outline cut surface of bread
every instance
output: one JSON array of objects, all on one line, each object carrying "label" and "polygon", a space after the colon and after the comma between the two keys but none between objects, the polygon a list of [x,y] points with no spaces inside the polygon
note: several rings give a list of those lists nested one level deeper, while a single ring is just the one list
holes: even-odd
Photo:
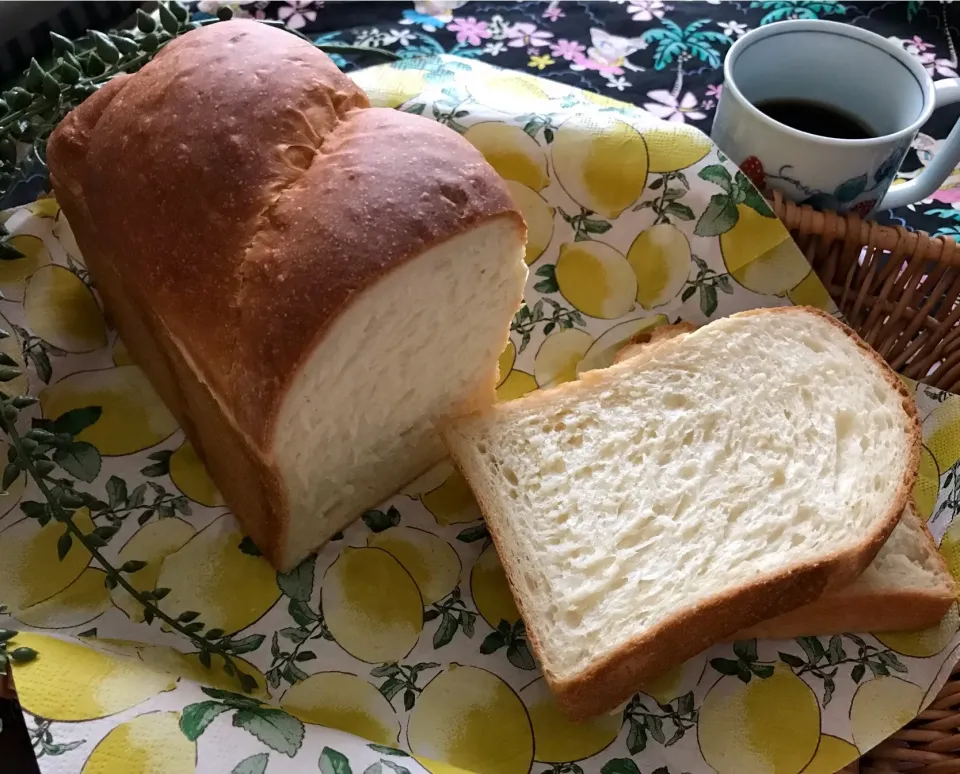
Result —
[{"label": "cut surface of bread", "polygon": [[612,367],[583,374],[579,380],[454,420],[444,428],[444,440],[478,499],[545,675],[561,706],[574,718],[612,710],[642,684],[719,640],[852,582],[871,562],[896,525],[914,484],[921,434],[913,401],[891,369],[849,329],[814,308],[782,308],[741,313],[715,322]]},{"label": "cut surface of bread", "polygon": [[526,275],[524,222],[503,181],[475,148],[447,126],[400,111],[371,108],[364,92],[308,41],[250,20],[233,20],[191,31],[171,41],[139,71],[112,79],[60,122],[47,147],[52,184],[112,321],[130,352],[181,425],[246,532],[276,567],[288,570],[341,528],[443,456],[435,419],[442,413],[493,403],[498,360],[522,297]]},{"label": "cut surface of bread", "polygon": [[[825,594],[815,601],[738,632],[732,639],[761,638],[781,639],[809,635],[822,635],[846,632],[909,630],[933,625],[941,620],[957,597],[957,585],[934,541],[911,502],[907,504],[895,529],[864,573],[846,587]],[[690,322],[658,327],[651,332],[643,332],[626,343],[614,360],[619,363],[643,353],[655,357],[655,351],[647,349],[696,330]]]},{"label": "cut surface of bread", "polygon": [[873,561],[859,577],[847,586],[827,593],[815,601],[747,628],[730,639],[758,638],[781,639],[810,635],[825,635],[846,632],[911,630],[933,625],[940,621],[957,598],[957,586],[929,532],[916,513],[913,503],[909,503],[902,513],[900,521]]},{"label": "cut surface of bread", "polygon": [[[274,444],[280,469],[286,472],[285,484],[292,515],[284,555],[297,556],[304,546],[317,546],[357,517],[358,502],[372,508],[446,455],[437,430],[439,420],[450,413],[484,407],[492,403],[497,379],[497,359],[505,344],[508,321],[519,307],[519,291],[526,276],[514,223],[501,218],[440,245],[394,271],[361,296],[341,315],[293,382],[277,420]],[[467,313],[479,297],[486,300],[476,314]]]}]

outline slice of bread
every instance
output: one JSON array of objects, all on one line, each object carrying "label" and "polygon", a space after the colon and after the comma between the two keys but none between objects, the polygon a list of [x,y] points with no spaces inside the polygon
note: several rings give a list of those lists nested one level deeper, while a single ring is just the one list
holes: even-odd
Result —
[{"label": "slice of bread", "polygon": [[809,635],[824,635],[846,632],[911,630],[933,625],[940,621],[957,598],[957,586],[929,532],[916,513],[913,504],[909,503],[902,513],[900,522],[873,561],[858,578],[846,587],[825,594],[816,601],[747,628],[730,639],[760,638],[781,639]]},{"label": "slice of bread", "polygon": [[[860,577],[844,588],[829,592],[813,602],[738,632],[733,639],[757,637],[777,639],[808,635],[821,635],[853,631],[908,630],[933,625],[941,620],[957,597],[957,586],[928,530],[918,516],[912,503],[908,503],[897,526],[876,557]],[[696,326],[685,322],[645,331],[629,340],[615,357],[615,363],[643,354],[656,356],[654,347],[696,330]]]},{"label": "slice of bread", "polygon": [[637,687],[716,642],[852,582],[867,568],[895,527],[916,479],[921,430],[912,398],[889,367],[849,329],[816,309],[780,308],[739,313],[657,346],[654,356],[638,356],[606,369],[587,372],[577,381],[453,420],[444,429],[444,441],[476,494],[525,622],[529,639],[561,707],[574,719],[609,711],[628,698]]}]

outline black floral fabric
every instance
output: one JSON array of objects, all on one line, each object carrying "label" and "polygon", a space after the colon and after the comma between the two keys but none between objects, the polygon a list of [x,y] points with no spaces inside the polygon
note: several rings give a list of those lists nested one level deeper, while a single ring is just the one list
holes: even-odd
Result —
[{"label": "black floral fabric", "polygon": [[[214,14],[221,5],[229,5],[238,16],[278,20],[319,42],[340,43],[389,49],[404,57],[444,53],[482,60],[503,67],[529,73],[633,103],[664,119],[689,123],[708,133],[722,83],[722,60],[734,41],[755,27],[789,19],[825,19],[852,24],[885,36],[919,58],[934,79],[958,77],[956,42],[960,33],[960,5],[937,2],[802,2],[795,0],[768,0],[748,2],[668,2],[664,0],[620,0],[613,2],[462,2],[458,0],[429,0],[413,3],[315,2],[259,2],[221,3],[206,1],[192,6],[197,17]],[[880,222],[960,236],[960,168],[932,198],[909,207],[877,214]],[[901,172],[903,179],[915,176],[930,160],[960,116],[960,104],[939,109],[915,141]],[[370,58],[334,56],[347,71],[370,64]]]}]

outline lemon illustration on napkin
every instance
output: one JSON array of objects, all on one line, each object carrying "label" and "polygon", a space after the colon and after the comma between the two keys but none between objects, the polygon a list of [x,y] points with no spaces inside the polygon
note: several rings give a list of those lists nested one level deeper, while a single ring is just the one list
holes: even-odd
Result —
[{"label": "lemon illustration on napkin", "polygon": [[800,256],[798,249],[780,220],[772,214],[766,216],[744,203],[738,203],[736,207],[738,214],[737,222],[732,228],[720,235],[720,246],[724,262],[729,273],[742,286],[756,293],[771,295],[782,294],[796,287],[811,271],[809,263]]},{"label": "lemon illustration on napkin", "polygon": [[[42,526],[37,519],[26,517],[14,522],[0,532],[0,588],[3,594],[3,601],[14,615],[55,595],[70,586],[87,568],[91,555],[79,542],[71,540],[70,549],[58,560],[58,548],[68,528],[62,523],[52,519]],[[89,534],[94,528],[88,508],[81,508],[74,513],[73,522],[82,533]]]},{"label": "lemon illustration on napkin", "polygon": [[498,112],[510,115],[522,115],[537,111],[548,111],[551,107],[550,97],[545,90],[543,81],[522,73],[492,69],[472,74],[466,80],[468,90],[473,100]]},{"label": "lemon illustration on napkin", "polygon": [[490,545],[482,551],[472,569],[470,580],[471,593],[478,611],[487,624],[496,629],[500,621],[504,620],[511,624],[521,619],[517,609],[502,566],[494,547]]},{"label": "lemon illustration on napkin", "polygon": [[649,161],[649,171],[653,173],[666,173],[684,169],[702,160],[709,152],[712,146],[708,137],[698,130],[681,124],[657,122],[657,124],[642,128],[641,133],[647,146]]},{"label": "lemon illustration on napkin", "polygon": [[939,494],[940,484],[940,473],[935,459],[929,449],[924,444],[921,448],[921,453],[917,480],[914,486],[913,494],[917,513],[923,521],[928,521],[934,512]]},{"label": "lemon illustration on napkin", "polygon": [[412,69],[390,68],[368,69],[350,73],[350,77],[365,91],[372,104],[379,107],[396,108],[408,101],[424,90],[425,81],[423,71]]},{"label": "lemon illustration on napkin", "polygon": [[549,205],[545,199],[536,191],[521,182],[514,180],[507,180],[506,185],[515,204],[520,210],[528,229],[525,257],[525,262],[529,265],[534,263],[546,250],[553,236],[554,230],[555,208]]},{"label": "lemon illustration on napkin", "polygon": [[556,280],[563,297],[584,314],[600,319],[616,319],[631,311],[637,292],[637,277],[626,257],[614,248],[599,241],[582,241],[561,245],[555,271]]},{"label": "lemon illustration on napkin", "polygon": [[224,504],[223,498],[189,440],[184,442],[171,456],[169,460],[170,477],[174,484],[186,495],[191,499],[209,507],[216,507]]},{"label": "lemon illustration on napkin", "polygon": [[507,401],[519,398],[537,389],[538,385],[534,376],[518,369],[514,369],[509,374],[505,380],[498,386],[496,392],[498,401]]},{"label": "lemon illustration on napkin", "polygon": [[400,722],[390,702],[371,684],[356,675],[340,672],[320,672],[288,688],[280,703],[281,708],[301,721],[344,731],[382,745],[392,746],[399,742]]},{"label": "lemon illustration on napkin", "polygon": [[783,663],[777,663],[773,676],[763,679],[753,677],[747,685],[735,677],[722,677],[706,695],[700,710],[697,734],[704,760],[719,774],[740,774],[751,771],[765,771],[780,774],[799,774],[814,756],[820,736],[820,709],[813,691]]},{"label": "lemon illustration on napkin", "polygon": [[960,400],[953,398],[940,403],[923,421],[923,430],[924,444],[929,451],[940,475],[946,474],[960,459]]},{"label": "lemon illustration on napkin", "polygon": [[158,396],[142,371],[137,366],[130,365],[100,370],[77,372],[66,377],[42,391],[39,397],[45,418],[55,419],[73,409],[99,405],[102,411],[98,420],[78,434],[74,440],[92,443],[104,456],[123,456],[154,446],[172,435],[177,429],[176,421]]},{"label": "lemon illustration on napkin", "polygon": [[51,263],[51,257],[49,251],[41,238],[30,234],[18,234],[8,238],[6,242],[22,253],[23,257],[13,261],[6,261],[0,262],[0,290],[5,298],[14,301],[22,301],[26,284],[26,280],[40,268]]},{"label": "lemon illustration on napkin", "polygon": [[648,166],[647,147],[642,135],[628,123],[596,113],[583,113],[571,117],[559,127],[552,148],[552,158],[557,178],[565,191],[580,206],[609,219],[615,219],[638,200],[646,185]]},{"label": "lemon illustration on napkin", "polygon": [[416,582],[398,561],[386,551],[379,548],[358,548],[346,547],[325,574],[321,590],[321,603],[329,631],[339,645],[357,659],[372,663],[397,662],[404,658],[416,645],[423,627],[423,602]]},{"label": "lemon illustration on napkin", "polygon": [[40,629],[63,629],[84,625],[99,617],[111,604],[110,594],[105,585],[106,574],[101,570],[88,567],[66,588],[48,599],[15,613],[15,617],[25,625]]},{"label": "lemon illustration on napkin", "polygon": [[585,331],[573,327],[553,332],[544,339],[535,357],[534,374],[537,384],[541,387],[550,387],[575,379],[578,365],[583,359],[593,343],[592,337]]},{"label": "lemon illustration on napkin", "polygon": [[[146,524],[135,533],[120,550],[117,557],[117,563],[122,564],[128,561],[138,561],[147,563],[140,570],[127,576],[127,581],[138,591],[152,590],[156,585],[160,573],[162,560],[178,550],[196,534],[194,527],[186,521],[176,517]],[[125,613],[131,620],[139,622],[144,620],[143,607],[124,588],[118,585],[110,593],[114,605]]]},{"label": "lemon illustration on napkin", "polygon": [[469,771],[493,774],[527,774],[533,759],[533,735],[531,725],[522,701],[501,678],[483,669],[453,663],[425,686],[410,714],[407,732],[410,749],[432,774],[443,774],[443,767],[431,767],[433,761],[448,763]]},{"label": "lemon illustration on napkin", "polygon": [[547,763],[560,763],[576,761],[593,756],[608,747],[618,736],[622,720],[618,714],[606,714],[581,722],[573,722],[561,711],[547,685],[545,679],[541,677],[533,681],[521,690],[519,694],[527,709],[533,729],[536,760]]},{"label": "lemon illustration on napkin", "polygon": [[30,713],[49,720],[62,721],[80,721],[101,718],[131,708],[159,693],[173,690],[177,678],[163,671],[149,667],[136,657],[101,652],[76,642],[39,634],[19,633],[13,641],[17,647],[26,646],[41,654],[29,663],[14,665],[14,677],[20,703]]},{"label": "lemon illustration on napkin", "polygon": [[244,535],[238,530],[231,516],[225,514],[197,533],[177,550],[162,559],[156,585],[171,590],[158,604],[166,612],[177,616],[184,611],[196,611],[207,628],[233,633],[243,629],[256,621],[274,605],[280,595],[275,571],[263,557],[247,552]]},{"label": "lemon illustration on napkin", "polygon": [[795,306],[811,306],[822,310],[830,314],[834,314],[838,311],[836,305],[823,283],[815,272],[811,271],[793,288],[787,291],[787,297]]},{"label": "lemon illustration on napkin", "polygon": [[834,774],[859,757],[859,753],[856,747],[847,741],[831,735],[824,734],[821,738],[815,756],[803,770],[802,774]]},{"label": "lemon illustration on napkin", "polygon": [[57,348],[69,352],[77,353],[90,352],[106,345],[106,328],[102,312],[90,289],[76,274],[61,266],[49,265],[37,269],[30,278],[24,294],[24,312],[30,330],[45,341]]},{"label": "lemon illustration on napkin", "polygon": [[447,476],[436,486],[424,493],[420,497],[422,503],[434,517],[438,523],[443,526],[474,521],[480,518],[479,508],[473,495],[463,476],[449,465],[445,468]]},{"label": "lemon illustration on napkin", "polygon": [[536,193],[549,185],[546,156],[539,143],[519,127],[511,124],[491,121],[478,123],[470,127],[464,135],[481,153],[503,179],[520,183]]},{"label": "lemon illustration on napkin", "polygon": [[[138,656],[144,663],[172,675],[190,680],[198,685],[212,687],[234,692],[240,691],[238,677],[227,673],[224,668],[225,658],[219,654],[211,654],[211,661],[209,669],[201,663],[198,652],[182,653],[168,646],[136,643],[135,648]],[[268,698],[266,679],[263,673],[248,661],[237,656],[231,656],[231,663],[235,669],[252,677],[256,685],[250,695],[262,699]]]},{"label": "lemon illustration on napkin", "polygon": [[447,596],[459,584],[461,564],[456,552],[447,541],[430,532],[413,527],[396,526],[371,535],[367,541],[369,546],[382,549],[395,558],[412,577],[420,591],[424,605],[429,605]]},{"label": "lemon illustration on napkin", "polygon": [[895,677],[876,677],[859,685],[854,696],[850,709],[850,724],[855,745],[863,754],[888,737],[892,731],[901,728],[917,716],[923,696],[923,691],[919,686]]},{"label": "lemon illustration on napkin", "polygon": [[627,341],[641,332],[668,323],[667,317],[661,313],[650,317],[623,322],[609,328],[592,343],[577,366],[576,371],[578,376],[589,370],[608,367],[613,364],[615,358],[619,351],[626,345]]},{"label": "lemon illustration on napkin", "polygon": [[884,645],[894,651],[903,655],[920,658],[933,656],[941,652],[948,646],[960,627],[960,617],[958,617],[958,605],[954,603],[940,622],[932,626],[917,630],[901,632],[875,632],[874,636]]},{"label": "lemon illustration on napkin", "polygon": [[630,247],[627,259],[636,277],[636,301],[647,310],[666,304],[679,295],[690,274],[691,251],[688,238],[675,225],[663,223],[650,227],[639,234]]},{"label": "lemon illustration on napkin", "polygon": [[162,774],[169,772],[179,774],[193,774],[196,769],[196,743],[188,740],[180,729],[180,714],[176,712],[155,712],[141,715],[114,728],[98,743],[84,765],[81,774]]},{"label": "lemon illustration on napkin", "polygon": [[[29,377],[27,371],[23,353],[23,345],[15,329],[7,318],[0,314],[0,329],[6,333],[6,337],[0,339],[0,351],[14,360],[17,368],[21,370],[22,375],[10,381],[5,383],[4,391],[11,395],[22,395],[28,391],[28,383]],[[0,505],[0,513],[8,509]]]}]

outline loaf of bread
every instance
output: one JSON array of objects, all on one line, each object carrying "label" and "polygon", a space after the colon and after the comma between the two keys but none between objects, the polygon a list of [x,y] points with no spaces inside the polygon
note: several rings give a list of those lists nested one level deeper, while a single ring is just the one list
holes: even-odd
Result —
[{"label": "loaf of bread", "polygon": [[128,348],[177,418],[248,534],[277,568],[288,569],[364,511],[444,456],[435,422],[447,413],[493,403],[497,365],[525,285],[525,225],[500,178],[469,143],[439,123],[397,111],[370,108],[365,94],[322,53],[295,35],[250,21],[229,21],[193,31],[171,42],[137,74],[112,80],[65,119],[51,137],[47,152],[53,186],[111,318]]},{"label": "loaf of bread", "polygon": [[[759,623],[733,635],[733,640],[755,637],[777,639],[858,631],[899,631],[928,627],[940,621],[957,598],[957,586],[931,536],[910,501],[905,508],[895,529],[865,572],[849,585],[827,594],[812,602]],[[635,336],[616,354],[615,361],[620,362],[642,353],[655,356],[655,350],[649,350],[695,330],[697,326],[685,322],[672,325],[663,325]]]},{"label": "loaf of bread", "polygon": [[561,707],[576,719],[614,709],[643,684],[705,648],[763,620],[795,608],[854,581],[872,561],[897,524],[916,478],[921,432],[913,400],[891,369],[849,329],[816,309],[782,308],[739,313],[657,346],[610,368],[586,372],[576,381],[454,420],[444,428],[444,439],[479,501],[538,659]]}]

